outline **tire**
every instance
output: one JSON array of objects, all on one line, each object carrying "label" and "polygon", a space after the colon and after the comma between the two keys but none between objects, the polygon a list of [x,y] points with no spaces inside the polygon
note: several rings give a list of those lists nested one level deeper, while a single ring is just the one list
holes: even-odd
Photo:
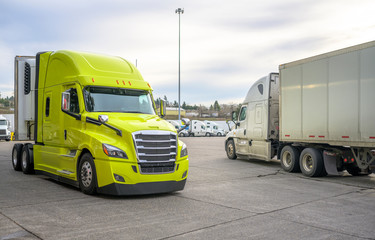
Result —
[{"label": "tire", "polygon": [[15,171],[20,171],[21,169],[21,160],[23,144],[14,144],[12,151],[12,165]]},{"label": "tire", "polygon": [[304,175],[310,177],[318,177],[324,175],[324,163],[322,154],[319,150],[312,148],[305,148],[302,152],[300,156],[300,168],[303,174]]},{"label": "tire", "polygon": [[179,137],[185,137],[185,133],[179,133]]},{"label": "tire", "polygon": [[21,167],[24,174],[30,174],[34,173],[33,154],[32,148],[32,144],[25,144],[22,149],[21,163]]},{"label": "tire", "polygon": [[207,132],[205,135],[206,137],[210,137],[211,135],[211,134]]},{"label": "tire", "polygon": [[299,165],[300,152],[297,148],[287,145],[289,146],[284,146],[282,150],[280,155],[280,159],[281,167],[287,172],[300,172],[300,163]]},{"label": "tire", "polygon": [[9,139],[5,139],[7,142],[11,140]]},{"label": "tire", "polygon": [[97,189],[97,183],[96,170],[92,155],[89,153],[85,153],[81,158],[79,165],[78,172],[79,186],[82,192],[86,194],[91,195],[95,194]]},{"label": "tire", "polygon": [[218,131],[217,136],[221,137],[219,136],[221,136],[223,135],[219,132]]},{"label": "tire", "polygon": [[236,159],[237,157],[235,150],[235,145],[233,140],[231,139],[227,141],[226,148],[227,157],[230,159]]}]

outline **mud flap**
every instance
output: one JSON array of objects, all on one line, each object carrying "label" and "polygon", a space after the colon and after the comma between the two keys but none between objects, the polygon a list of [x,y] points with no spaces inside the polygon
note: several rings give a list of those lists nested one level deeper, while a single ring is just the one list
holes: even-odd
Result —
[{"label": "mud flap", "polygon": [[328,175],[337,176],[339,176],[339,174],[337,170],[336,161],[336,156],[330,152],[324,151],[323,154],[324,163],[325,169]]}]

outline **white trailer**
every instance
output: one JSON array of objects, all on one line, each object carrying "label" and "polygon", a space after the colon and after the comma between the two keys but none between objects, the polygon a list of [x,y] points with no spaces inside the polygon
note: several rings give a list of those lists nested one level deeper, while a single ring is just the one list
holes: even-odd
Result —
[{"label": "white trailer", "polygon": [[15,123],[14,125],[15,129],[14,134],[15,140],[34,140],[35,118],[35,78],[36,74],[35,70],[36,66],[36,56],[16,56],[15,61],[15,79],[22,79],[19,81],[15,81],[14,85],[15,97]]},{"label": "white trailer", "polygon": [[226,144],[226,150],[229,158],[235,158],[237,155],[266,160],[276,157],[280,159],[283,169],[289,172],[301,171],[306,176],[338,175],[338,171],[346,170],[353,175],[368,174],[374,166],[375,156],[375,98],[375,41],[363,44],[296,61],[279,66],[279,74],[273,73],[255,83],[250,89],[238,116],[233,116],[237,127],[227,135]]}]

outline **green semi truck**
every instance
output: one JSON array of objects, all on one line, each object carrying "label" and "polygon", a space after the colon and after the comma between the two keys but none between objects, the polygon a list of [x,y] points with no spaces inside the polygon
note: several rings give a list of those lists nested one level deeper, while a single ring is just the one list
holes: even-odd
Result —
[{"label": "green semi truck", "polygon": [[122,58],[103,55],[63,50],[65,51],[41,52],[34,56],[15,56],[15,140],[32,140],[33,143],[15,143],[12,152],[12,165],[15,170],[21,170],[25,173],[39,173],[80,188],[86,194],[102,193],[116,195],[129,195],[163,193],[183,190],[187,179],[189,162],[186,145],[178,139],[178,135],[175,128],[161,118],[165,109],[161,103],[161,116],[157,115],[150,84],[144,80],[135,66]]}]

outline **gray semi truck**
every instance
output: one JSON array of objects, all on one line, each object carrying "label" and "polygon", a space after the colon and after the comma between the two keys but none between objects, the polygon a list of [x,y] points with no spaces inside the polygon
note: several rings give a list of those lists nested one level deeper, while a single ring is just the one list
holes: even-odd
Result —
[{"label": "gray semi truck", "polygon": [[226,136],[225,147],[228,158],[234,159],[238,156],[269,161],[276,158],[280,160],[282,168],[288,172],[297,172],[301,171],[304,175],[312,177],[331,175],[339,175],[340,171],[347,170],[351,175],[369,174],[375,166],[375,61],[375,41],[366,43],[281,65],[278,73],[271,73],[254,83],[248,92],[240,110],[231,114],[236,127]]}]

